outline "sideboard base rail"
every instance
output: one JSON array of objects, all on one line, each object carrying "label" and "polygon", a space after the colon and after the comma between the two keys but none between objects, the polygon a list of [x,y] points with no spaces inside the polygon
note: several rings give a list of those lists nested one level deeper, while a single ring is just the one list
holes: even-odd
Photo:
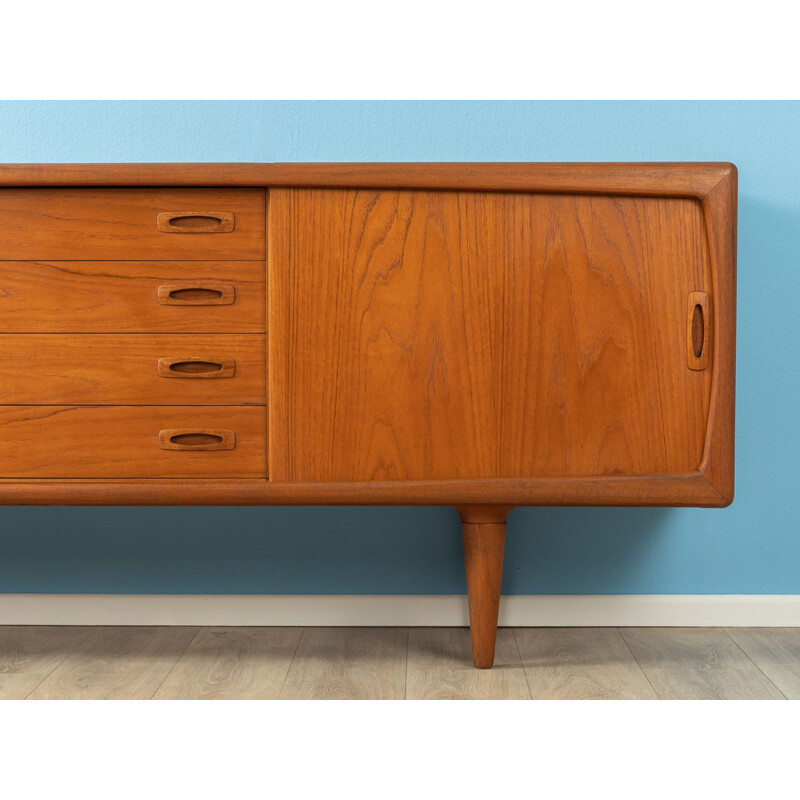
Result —
[{"label": "sideboard base rail", "polygon": [[511,507],[537,505],[558,506],[690,506],[725,507],[732,501],[732,494],[723,494],[701,471],[677,475],[658,475],[574,477],[506,478],[501,479],[310,483],[306,482],[278,482],[262,479],[227,479],[222,477],[205,480],[191,479],[33,479],[22,477],[0,479],[0,505],[46,504],[51,505],[432,505],[480,507],[504,505]]}]

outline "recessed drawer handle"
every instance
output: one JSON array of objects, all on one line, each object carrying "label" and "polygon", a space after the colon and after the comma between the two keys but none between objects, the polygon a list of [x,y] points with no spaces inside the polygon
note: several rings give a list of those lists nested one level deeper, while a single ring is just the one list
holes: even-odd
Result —
[{"label": "recessed drawer handle", "polygon": [[230,378],[234,376],[235,370],[235,360],[230,358],[217,360],[198,357],[181,357],[179,358],[159,358],[157,368],[158,376],[166,378],[203,379]]},{"label": "recessed drawer handle", "polygon": [[160,232],[169,233],[199,234],[210,233],[228,233],[233,231],[235,226],[235,217],[233,213],[229,212],[195,211],[174,211],[172,212],[160,212],[157,216],[157,228]]},{"label": "recessed drawer handle", "polygon": [[199,283],[188,283],[173,285],[159,285],[157,294],[159,303],[165,305],[186,305],[197,306],[226,305],[233,304],[235,299],[235,290],[233,285],[214,285]]},{"label": "recessed drawer handle", "polygon": [[711,310],[709,296],[706,292],[693,292],[689,294],[688,303],[687,330],[687,357],[688,367],[693,370],[704,370],[709,366],[711,345],[710,337],[711,327]]},{"label": "recessed drawer handle", "polygon": [[231,430],[189,429],[161,430],[158,435],[158,443],[160,448],[166,450],[191,451],[208,451],[231,450],[235,448],[236,441],[235,432]]}]

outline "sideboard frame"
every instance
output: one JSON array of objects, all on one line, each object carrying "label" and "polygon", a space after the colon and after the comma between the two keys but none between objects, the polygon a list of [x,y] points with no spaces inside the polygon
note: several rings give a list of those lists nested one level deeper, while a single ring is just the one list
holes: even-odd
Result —
[{"label": "sideboard frame", "polygon": [[713,297],[712,372],[708,419],[702,460],[696,471],[678,475],[513,478],[470,480],[312,483],[259,480],[112,480],[0,479],[0,505],[448,505],[457,507],[462,523],[474,665],[483,669],[493,665],[507,514],[516,505],[693,506],[723,507],[732,503],[734,488],[734,440],[737,169],[730,163],[446,163],[275,164],[207,163],[203,164],[32,164],[0,165],[0,187],[263,187],[345,188],[610,195],[693,198],[701,203],[709,256]]},{"label": "sideboard frame", "polygon": [[334,187],[614,195],[694,198],[701,202],[708,244],[714,296],[713,333],[713,377],[703,458],[697,471],[680,475],[576,477],[350,483],[278,483],[267,480],[205,481],[155,480],[0,480],[0,504],[237,505],[373,504],[410,505],[540,505],[727,506],[733,499],[736,273],[737,168],[732,163],[501,163],[360,163],[30,164],[0,165],[0,187],[202,187]]}]

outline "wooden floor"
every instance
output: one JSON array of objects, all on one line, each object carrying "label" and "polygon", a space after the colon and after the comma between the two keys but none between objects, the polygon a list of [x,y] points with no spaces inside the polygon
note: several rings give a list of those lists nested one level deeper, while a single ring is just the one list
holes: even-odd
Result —
[{"label": "wooden floor", "polygon": [[501,629],[498,634],[496,666],[488,672],[472,669],[468,630],[459,628],[251,628],[131,627],[42,627],[0,626],[0,699],[717,699],[800,699],[800,628],[533,628]]}]

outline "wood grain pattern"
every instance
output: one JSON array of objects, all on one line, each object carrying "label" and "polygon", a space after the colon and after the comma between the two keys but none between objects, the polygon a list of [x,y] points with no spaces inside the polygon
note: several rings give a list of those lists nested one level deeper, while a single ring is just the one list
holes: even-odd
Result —
[{"label": "wood grain pattern", "polygon": [[[704,453],[700,467],[678,475],[599,475],[576,477],[530,477],[400,480],[394,477],[366,482],[328,480],[306,482],[135,480],[127,482],[107,480],[84,484],[46,479],[34,482],[0,480],[0,503],[223,503],[240,504],[302,503],[476,503],[602,505],[728,505],[733,498],[736,245],[737,172],[731,163],[554,164],[403,164],[224,164],[0,165],[0,184],[4,193],[24,187],[66,187],[67,192],[97,191],[98,186],[160,187],[257,187],[262,196],[264,187],[322,187],[449,190],[527,193],[592,196],[605,203],[618,196],[628,204],[635,198],[676,198],[688,209],[687,197],[701,202],[714,309],[711,396]],[[136,281],[142,278],[157,292],[150,277],[172,277],[160,268],[166,263],[176,282],[192,279],[196,263],[70,262],[71,274],[52,262],[23,264],[0,260],[0,330],[17,331],[183,331],[264,332],[263,289],[253,295],[263,308],[250,318],[238,301],[232,307],[200,308],[138,308]],[[24,298],[33,311],[18,317],[15,297],[29,277],[83,275],[99,282],[119,264],[125,269],[116,284],[120,297],[80,288],[78,281],[60,280],[63,303],[58,292],[42,310],[36,308],[37,286]],[[200,279],[214,278],[232,284],[235,277],[217,268],[210,274],[205,256]],[[235,274],[249,268],[264,272],[264,263],[237,261]],[[224,239],[229,236],[159,236],[175,240]],[[197,318],[163,316],[171,311],[198,313]],[[219,208],[219,206],[178,204],[170,208]],[[12,269],[11,295],[8,291],[8,268]]]},{"label": "wood grain pattern", "polygon": [[688,297],[687,310],[687,363],[690,369],[703,370],[708,368],[713,345],[711,337],[712,323],[712,313],[709,295],[705,292],[691,292]]},{"label": "wood grain pattern", "polygon": [[594,506],[724,506],[729,503],[699,472],[683,476],[613,476],[593,479],[579,478],[550,478],[407,482],[317,483],[228,480],[223,478],[207,482],[171,480],[68,482],[40,480],[34,481],[0,479],[0,504],[84,505],[93,503],[119,505],[300,505],[313,504],[336,505],[368,504],[401,505],[457,505],[480,502],[488,504]]},{"label": "wood grain pattern", "polygon": [[[264,259],[264,237],[265,190],[257,189],[193,189],[181,188],[159,189],[87,189],[9,188],[0,192],[0,258],[5,260],[114,259]],[[162,211],[184,207],[215,208],[234,214],[236,219],[235,229],[228,233],[209,235],[173,235],[157,230],[157,216]]]},{"label": "wood grain pattern", "polygon": [[656,699],[656,694],[617,630],[613,628],[516,628],[514,632],[533,699],[593,699]]},{"label": "wood grain pattern", "polygon": [[687,628],[666,627],[650,628],[629,627],[620,629],[621,634],[639,664],[646,669],[654,668],[667,669],[733,668],[746,669],[755,667],[751,661],[722,629],[697,627]]},{"label": "wood grain pattern", "polygon": [[[491,388],[499,354],[488,301],[494,292],[492,269],[473,271],[459,262],[458,195],[381,192],[271,190],[269,207],[270,249],[271,405],[272,480],[366,481],[484,477],[497,476],[496,417]],[[475,260],[493,257],[477,240],[471,253]]]},{"label": "wood grain pattern", "polygon": [[272,190],[270,198],[271,409],[272,479],[281,481],[376,481],[506,477],[683,474],[697,469],[703,454],[711,375],[688,371],[684,347],[687,292],[712,288],[701,207],[691,200],[427,192]]},{"label": "wood grain pattern", "polygon": [[501,629],[497,634],[497,650],[494,667],[490,670],[475,670],[470,666],[471,648],[469,631],[462,628],[410,628],[409,635],[406,699],[425,700],[466,700],[470,699],[501,700],[521,700],[531,698],[513,632],[509,629]]},{"label": "wood grain pattern", "polygon": [[[51,698],[84,697],[143,698],[161,680],[153,699],[259,699],[277,696],[291,665],[299,698],[316,694],[357,697],[404,696],[409,699],[525,699],[530,696],[515,640],[519,641],[534,697],[545,699],[641,699],[657,697],[613,628],[499,630],[497,664],[491,672],[469,668],[469,635],[465,628],[392,629],[401,636],[400,647],[378,645],[374,628],[350,628],[307,641],[303,651],[296,649],[302,628],[247,628],[225,627],[201,629],[184,650],[187,628],[83,628],[63,626],[0,626],[0,698],[23,698],[51,674],[42,693]],[[720,629],[708,630],[699,637],[669,634],[667,646],[651,647],[660,652],[665,669],[648,667],[649,674],[664,698],[716,699],[781,698],[781,693],[731,648],[719,645]],[[762,669],[772,666],[783,681],[800,676],[798,656],[799,629],[728,629]],[[338,649],[331,642],[345,639],[348,654],[323,678],[325,664]],[[357,650],[369,652],[369,667],[359,673]],[[406,688],[403,695],[398,660],[403,663],[407,651]],[[714,655],[704,659],[701,638],[709,642]],[[170,645],[169,630],[183,637]],[[408,634],[408,650],[403,646],[402,634]]]},{"label": "wood grain pattern", "polygon": [[[0,261],[0,333],[93,333],[198,332],[265,333],[266,323],[265,266],[263,262],[204,261],[200,262],[150,261],[78,261],[40,262]],[[186,305],[180,302],[164,303],[159,300],[158,291],[161,285],[174,288],[203,286],[233,292],[232,303],[213,305]]]},{"label": "wood grain pattern", "polygon": [[716,628],[625,628],[620,631],[625,641],[661,699],[780,699],[783,695],[723,630]]},{"label": "wood grain pattern", "polygon": [[648,678],[661,700],[777,700],[784,699],[783,695],[763,673],[755,669],[664,669],[652,668],[645,671]]},{"label": "wood grain pattern", "polygon": [[462,522],[462,535],[474,666],[480,669],[487,669],[492,666],[494,658],[505,546],[507,509],[500,508],[491,513],[491,509],[459,509]]},{"label": "wood grain pattern", "polygon": [[151,699],[172,668],[196,634],[199,629],[186,627],[99,627],[41,683],[29,697],[42,700],[76,700]]},{"label": "wood grain pattern", "polygon": [[[231,406],[0,406],[0,424],[4,433],[0,443],[0,476],[11,478],[254,478],[266,476],[265,447],[265,417],[263,408]],[[230,429],[236,433],[235,449],[192,452],[160,449],[158,439],[159,431],[166,429],[186,429],[194,426],[197,430]]]},{"label": "wood grain pattern", "polygon": [[2,626],[0,630],[0,700],[17,700],[25,698],[92,633],[92,628],[87,627],[45,626]]},{"label": "wood grain pattern", "polygon": [[713,325],[713,376],[708,430],[700,472],[719,493],[723,506],[733,502],[734,490],[735,419],[735,379],[737,224],[738,178],[736,168],[731,168],[716,182],[703,199],[703,208],[711,262],[714,269],[714,291],[712,297]]},{"label": "wood grain pattern", "polygon": [[800,700],[800,628],[730,628],[725,631],[737,645],[766,676],[787,699]]},{"label": "wood grain pattern", "polygon": [[656,196],[666,195],[704,198],[722,182],[736,177],[736,167],[728,162],[544,163],[515,162],[377,163],[225,163],[76,164],[0,164],[0,186],[231,186],[455,189],[479,191],[532,191],[546,193],[587,193]]},{"label": "wood grain pattern", "polygon": [[510,310],[503,353],[503,404],[501,449],[507,459],[503,475],[561,475],[678,474],[697,469],[703,453],[711,378],[686,370],[684,334],[686,288],[711,287],[701,206],[695,201],[666,199],[543,197],[533,200],[531,263],[515,262],[503,301]]},{"label": "wood grain pattern", "polygon": [[[263,335],[47,334],[0,334],[0,405],[74,405],[78,404],[143,405],[237,405],[266,403],[265,344]],[[229,377],[211,380],[197,378],[197,373],[175,373],[183,378],[179,380],[162,377],[158,364],[163,357],[177,362],[190,358],[235,362]]]},{"label": "wood grain pattern", "polygon": [[402,699],[405,695],[405,689],[408,631],[402,628],[373,628],[353,629],[331,628],[305,628],[279,699]]},{"label": "wood grain pattern", "polygon": [[233,700],[277,699],[284,682],[302,633],[302,628],[259,627],[233,628],[202,628],[154,695],[155,699],[196,700],[220,699]]}]

